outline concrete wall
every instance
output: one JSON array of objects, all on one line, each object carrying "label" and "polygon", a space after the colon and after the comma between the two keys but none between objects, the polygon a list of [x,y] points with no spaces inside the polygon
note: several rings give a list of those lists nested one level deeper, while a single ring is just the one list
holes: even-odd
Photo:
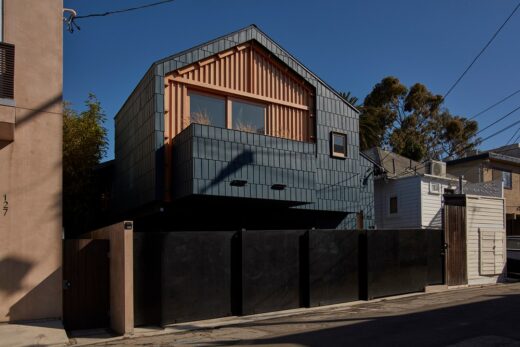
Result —
[{"label": "concrete wall", "polygon": [[133,281],[133,228],[131,222],[121,222],[91,232],[83,236],[87,238],[110,240],[110,310],[111,328],[115,331],[121,334],[133,334],[134,322]]},{"label": "concrete wall", "polygon": [[0,321],[11,321],[57,317],[62,315],[61,267],[62,203],[62,9],[62,0],[4,0],[4,41],[15,45],[15,67],[14,100],[0,102],[0,120],[12,122],[14,126],[14,140],[0,146],[0,189],[1,207],[7,200],[9,210],[0,212]]}]

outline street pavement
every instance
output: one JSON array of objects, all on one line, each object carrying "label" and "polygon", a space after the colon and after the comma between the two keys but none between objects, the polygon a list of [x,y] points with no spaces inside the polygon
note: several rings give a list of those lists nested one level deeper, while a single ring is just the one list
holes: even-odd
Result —
[{"label": "street pavement", "polygon": [[230,326],[171,334],[112,341],[103,345],[154,346],[315,346],[452,346],[460,347],[479,346],[520,346],[520,283],[513,283],[475,288],[475,287],[391,299],[374,302],[367,302],[349,306],[340,306],[326,307],[280,318],[261,320]]}]

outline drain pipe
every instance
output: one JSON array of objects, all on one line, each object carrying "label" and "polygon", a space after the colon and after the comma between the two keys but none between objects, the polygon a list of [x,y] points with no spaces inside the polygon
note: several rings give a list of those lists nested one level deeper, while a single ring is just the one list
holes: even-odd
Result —
[{"label": "drain pipe", "polygon": [[463,181],[464,177],[465,176],[461,175],[459,177],[459,192],[460,194],[464,194],[463,189]]}]

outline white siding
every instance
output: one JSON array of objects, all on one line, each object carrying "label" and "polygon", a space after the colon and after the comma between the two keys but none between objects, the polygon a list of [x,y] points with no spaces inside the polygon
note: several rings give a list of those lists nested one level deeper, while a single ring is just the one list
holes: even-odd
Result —
[{"label": "white siding", "polygon": [[504,269],[506,261],[505,243],[504,204],[504,199],[483,197],[467,196],[466,203],[466,214],[467,224],[466,228],[467,236],[468,284],[492,283],[497,282]]},{"label": "white siding", "polygon": [[[420,209],[420,193],[421,195],[420,187],[421,177],[415,176],[394,180],[390,179],[386,181],[380,179],[375,182],[375,203],[376,229],[414,228],[421,228]],[[392,196],[396,196],[398,200],[398,214],[389,214],[389,201]]]},{"label": "white siding", "polygon": [[[421,226],[424,228],[442,229],[442,209],[443,203],[442,198],[445,188],[449,188],[451,183],[451,186],[456,187],[457,183],[454,181],[450,182],[446,180],[425,176],[423,176],[421,182],[421,191],[422,195],[421,204],[422,217]],[[430,193],[430,183],[438,183],[440,186],[440,194]]]}]

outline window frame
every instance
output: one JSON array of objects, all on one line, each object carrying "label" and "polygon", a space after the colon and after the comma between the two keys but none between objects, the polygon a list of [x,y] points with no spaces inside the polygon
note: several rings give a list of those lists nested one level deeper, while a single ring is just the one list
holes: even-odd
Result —
[{"label": "window frame", "polygon": [[[513,175],[512,171],[506,170],[500,170],[501,172],[501,180],[503,184],[504,189],[512,190],[513,188]],[[505,173],[509,174],[509,186],[505,186],[507,185],[504,183],[504,175]]]},{"label": "window frame", "polygon": [[[330,131],[330,153],[331,157],[341,159],[346,159],[348,156],[347,138],[347,134],[345,133],[338,132],[334,131]],[[336,152],[334,148],[334,140],[335,136],[342,136],[344,139],[344,152]]]},{"label": "window frame", "polygon": [[[186,127],[192,124],[191,119],[191,94],[198,94],[205,97],[217,99],[224,101],[224,124],[225,124],[224,128],[228,128],[228,113],[229,115],[227,96],[215,93],[210,93],[196,89],[188,88],[186,95],[186,110],[183,118],[189,117],[190,123]],[[223,128],[218,126],[214,125],[209,125],[219,128]],[[183,125],[181,123],[181,129],[184,129]]]},{"label": "window frame", "polygon": [[[267,130],[268,104],[243,98],[236,97],[216,92],[210,92],[203,90],[195,88],[188,88],[186,93],[187,97],[185,117],[191,117],[191,103],[190,94],[198,94],[202,96],[223,100],[225,105],[225,124],[224,129],[241,131],[233,128],[233,116],[232,112],[233,106],[233,102],[239,102],[256,106],[262,107],[264,110],[264,135],[269,137]],[[219,126],[211,125],[217,127]],[[192,124],[190,121],[190,125]]]},{"label": "window frame", "polygon": [[[227,104],[227,108],[230,108],[227,112],[227,117],[229,117],[228,122],[228,129],[234,130],[241,131],[233,127],[233,105],[234,101],[242,103],[260,107],[264,109],[264,133],[259,135],[267,135],[267,123],[268,109],[268,105],[263,103],[258,102],[231,96],[226,96]],[[255,132],[254,132],[254,134],[260,134]]]}]

